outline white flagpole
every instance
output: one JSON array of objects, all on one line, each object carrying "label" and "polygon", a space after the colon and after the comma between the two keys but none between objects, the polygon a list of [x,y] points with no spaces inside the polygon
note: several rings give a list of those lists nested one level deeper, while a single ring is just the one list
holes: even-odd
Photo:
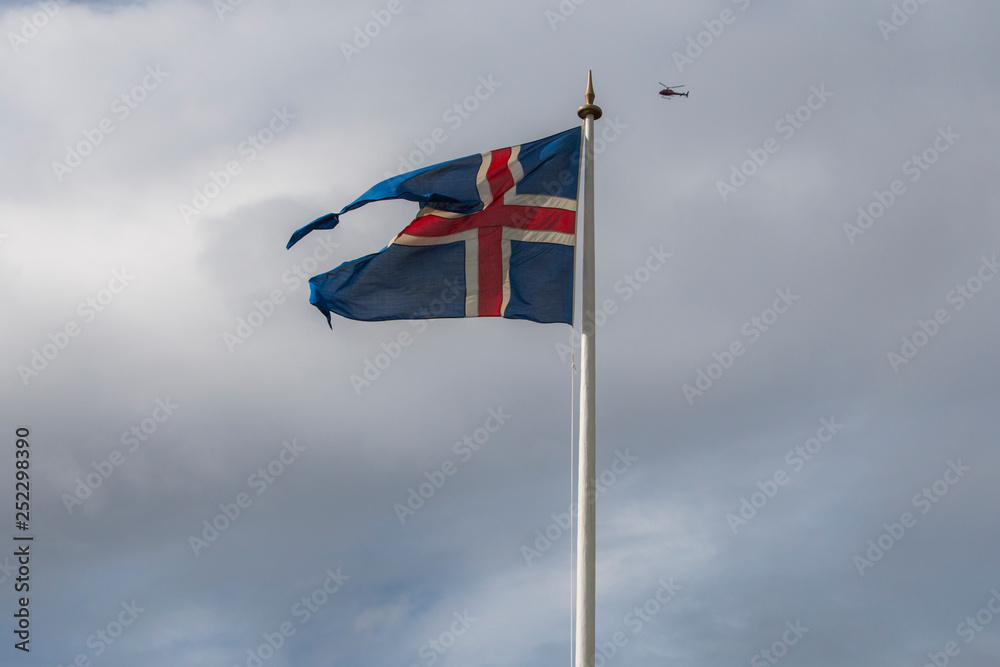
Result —
[{"label": "white flagpole", "polygon": [[601,118],[602,110],[593,104],[595,97],[592,82],[592,73],[588,72],[586,98],[587,104],[578,108],[578,114],[584,121],[584,202],[583,233],[581,375],[577,501],[578,515],[576,625],[576,667],[593,667],[595,658],[595,564],[596,560],[595,523],[596,500],[595,351],[594,193],[593,138],[595,120]]}]

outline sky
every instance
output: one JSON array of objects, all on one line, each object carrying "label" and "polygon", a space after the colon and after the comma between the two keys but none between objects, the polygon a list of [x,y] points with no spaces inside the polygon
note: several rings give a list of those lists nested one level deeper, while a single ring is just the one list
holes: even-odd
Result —
[{"label": "sky", "polygon": [[[404,170],[539,139],[576,126],[589,69],[604,116],[596,124],[597,467],[597,665],[996,666],[1000,660],[1000,525],[996,522],[1000,380],[1000,235],[997,4],[986,0],[789,3],[737,0],[619,3],[585,0],[503,2],[186,0],[93,2],[52,1],[0,5],[0,358],[0,514],[9,545],[0,551],[5,666],[545,666],[570,663],[574,332],[568,325],[497,319],[328,323],[309,302],[308,278],[383,247],[417,212],[409,201],[372,204],[285,250],[291,232]],[[18,469],[29,486],[28,517],[15,516]],[[660,98],[660,85],[685,86],[690,97]]]}]

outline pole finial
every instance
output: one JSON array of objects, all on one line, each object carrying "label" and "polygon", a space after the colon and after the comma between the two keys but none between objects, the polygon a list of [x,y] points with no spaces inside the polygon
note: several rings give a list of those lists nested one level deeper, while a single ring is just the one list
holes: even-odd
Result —
[{"label": "pole finial", "polygon": [[578,108],[578,116],[585,120],[589,115],[595,120],[601,118],[603,112],[600,107],[594,104],[595,96],[592,78],[592,71],[588,69],[588,82],[585,97],[587,104]]}]

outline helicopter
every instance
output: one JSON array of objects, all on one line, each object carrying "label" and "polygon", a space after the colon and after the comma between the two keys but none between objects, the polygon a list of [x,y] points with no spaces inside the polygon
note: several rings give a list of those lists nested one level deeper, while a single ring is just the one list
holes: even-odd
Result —
[{"label": "helicopter", "polygon": [[672,96],[681,96],[688,97],[690,92],[679,92],[674,88],[681,88],[685,87],[684,85],[672,86],[667,86],[660,81],[660,85],[665,87],[659,92],[660,96],[666,99]]}]

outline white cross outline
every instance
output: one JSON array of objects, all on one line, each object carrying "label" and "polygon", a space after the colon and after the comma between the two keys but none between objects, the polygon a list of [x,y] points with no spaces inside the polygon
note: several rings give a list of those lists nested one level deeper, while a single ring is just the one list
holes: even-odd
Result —
[{"label": "white cross outline", "polygon": [[[479,228],[474,228],[446,236],[428,237],[400,233],[389,243],[407,246],[424,246],[439,245],[463,241],[465,245],[465,278],[466,286],[465,317],[479,317]],[[509,275],[512,240],[576,246],[576,234],[543,230],[529,230],[511,227],[503,227],[501,237],[502,300],[500,314],[504,314],[510,299],[510,279]],[[503,202],[504,206],[517,206],[560,209],[577,212],[577,200],[568,198],[541,194],[516,194],[517,185],[524,177],[524,171],[519,159],[520,146],[513,146],[506,166],[511,172],[513,184],[504,194]],[[481,212],[494,202],[492,189],[487,178],[493,151],[481,153],[481,164],[477,174],[476,184],[482,203],[482,209],[471,214],[439,210],[428,206],[421,208],[415,219],[429,215],[449,219],[455,219]]]}]

